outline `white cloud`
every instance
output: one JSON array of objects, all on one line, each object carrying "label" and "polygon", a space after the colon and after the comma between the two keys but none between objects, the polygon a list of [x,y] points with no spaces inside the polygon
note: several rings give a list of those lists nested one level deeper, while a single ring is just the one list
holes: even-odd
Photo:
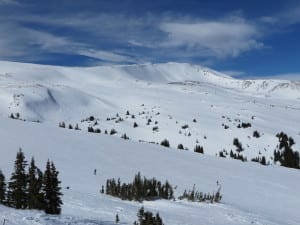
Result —
[{"label": "white cloud", "polygon": [[0,0],[0,5],[19,5],[19,2],[15,0]]},{"label": "white cloud", "polygon": [[259,22],[266,24],[274,25],[274,24],[278,23],[279,19],[278,21],[278,18],[270,16],[264,16],[259,18]]},{"label": "white cloud", "polygon": [[241,71],[227,70],[223,70],[225,71],[220,71],[220,72],[233,77],[240,77],[245,75],[245,72]]},{"label": "white cloud", "polygon": [[299,1],[298,3],[289,5],[289,6],[284,8],[280,11],[267,16],[264,16],[259,18],[258,22],[262,23],[266,25],[274,25],[274,27],[273,27],[282,29],[282,27],[287,27],[294,24],[300,23],[300,6]]},{"label": "white cloud", "polygon": [[268,79],[274,79],[287,80],[296,81],[300,81],[300,73],[286,73],[282,74],[279,74],[267,76],[259,76],[260,80],[261,78]]},{"label": "white cloud", "polygon": [[168,39],[161,45],[165,47],[180,47],[182,46],[194,49],[194,51],[209,50],[213,56],[224,58],[224,57],[235,57],[246,51],[262,48],[265,45],[257,39],[261,35],[255,26],[240,20],[242,21],[231,21],[227,22],[223,21],[208,21],[192,23],[183,23],[169,22],[161,24],[160,29],[168,34]]},{"label": "white cloud", "polygon": [[297,6],[292,7],[285,11],[284,11],[278,16],[280,20],[279,20],[281,24],[287,24],[287,25],[291,24],[295,24],[300,23],[300,5],[295,5]]},{"label": "white cloud", "polygon": [[98,59],[111,62],[135,62],[135,60],[128,56],[123,55],[111,52],[101,50],[89,49],[84,48],[80,48],[76,50],[77,54],[87,56]]},{"label": "white cloud", "polygon": [[25,28],[13,23],[2,23],[0,27],[0,32],[2,35],[0,41],[0,58],[8,59],[12,58],[20,58],[24,57],[32,59],[38,55],[43,55],[43,53],[53,53],[72,54],[86,56],[98,59],[109,62],[131,62],[134,60],[132,58],[125,55],[119,54],[112,51],[108,52],[86,44],[77,42],[70,39],[66,37],[62,37],[46,32],[34,30],[35,29]]},{"label": "white cloud", "polygon": [[[241,13],[232,13],[222,18],[217,18],[212,20],[167,14],[160,16],[149,14],[139,17],[129,16],[124,14],[94,13],[83,12],[74,14],[50,14],[41,15],[29,13],[17,15],[0,15],[0,33],[7,37],[0,41],[0,45],[11,55],[19,54],[25,50],[33,52],[66,52],[83,55],[103,60],[107,59],[111,62],[133,62],[137,60],[153,61],[162,59],[187,61],[196,57],[198,61],[201,60],[216,61],[216,58],[222,59],[226,58],[237,57],[246,52],[266,48],[262,38],[269,35],[268,28],[276,24],[278,18],[269,16],[258,18],[251,21],[245,19]],[[10,21],[17,29],[12,28],[7,34],[3,34],[2,21]],[[34,30],[29,24],[37,24],[40,30]],[[105,46],[105,52],[100,46]],[[60,31],[59,37],[56,32]],[[0,55],[4,55],[4,50]]]},{"label": "white cloud", "polygon": [[[236,78],[249,79],[260,79],[271,80],[269,79],[278,80],[283,80],[296,81],[300,82],[300,73],[289,73],[265,75],[258,75],[260,74],[254,75],[249,75],[245,73],[241,73],[243,74],[231,75]],[[224,72],[223,70],[224,74],[226,71]]]}]

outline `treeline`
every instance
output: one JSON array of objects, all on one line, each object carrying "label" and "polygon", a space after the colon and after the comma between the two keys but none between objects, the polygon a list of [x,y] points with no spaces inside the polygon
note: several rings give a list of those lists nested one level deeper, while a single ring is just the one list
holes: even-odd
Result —
[{"label": "treeline", "polygon": [[0,169],[0,203],[9,207],[20,209],[33,209],[44,210],[48,214],[60,214],[62,202],[61,197],[62,196],[60,184],[61,183],[58,179],[58,172],[53,162],[48,160],[46,164],[46,168],[44,173],[36,166],[34,158],[32,158],[28,169],[27,168],[28,165],[23,152],[20,148],[17,154],[14,166],[14,171],[11,176],[10,181],[6,184],[4,175]]},{"label": "treeline", "polygon": [[212,203],[216,202],[217,203],[221,201],[222,197],[221,193],[220,192],[221,188],[220,186],[218,190],[214,195],[214,193],[212,194],[200,192],[195,190],[195,185],[194,185],[192,190],[187,191],[186,189],[182,195],[178,197],[181,200],[186,199],[186,200],[194,202],[208,202]]},{"label": "treeline", "polygon": [[[155,179],[156,178],[149,179],[142,177],[139,172],[133,179],[132,183],[121,183],[120,178],[116,181],[115,179],[108,179],[106,183],[106,187],[105,194],[120,198],[123,200],[130,200],[139,201],[147,200],[164,199],[174,199],[173,192],[173,187],[166,180],[164,184],[162,182]],[[102,187],[102,193],[104,193],[104,187]]]}]

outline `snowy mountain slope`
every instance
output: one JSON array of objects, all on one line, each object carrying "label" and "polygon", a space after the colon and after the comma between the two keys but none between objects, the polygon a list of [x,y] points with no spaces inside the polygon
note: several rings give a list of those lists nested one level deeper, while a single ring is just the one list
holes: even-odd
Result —
[{"label": "snowy mountain slope", "polygon": [[[131,139],[136,141],[140,140],[158,143],[166,138],[170,141],[171,147],[177,148],[178,143],[191,150],[198,144],[204,147],[205,154],[216,154],[224,149],[228,152],[236,150],[232,143],[235,137],[239,138],[245,150],[242,154],[250,159],[254,157],[265,155],[270,162],[278,141],[275,135],[282,130],[294,138],[296,142],[295,148],[299,150],[300,138],[300,129],[294,124],[299,124],[300,96],[299,86],[298,82],[271,80],[267,81],[259,80],[245,81],[237,80],[204,67],[187,64],[172,63],[119,66],[106,66],[86,68],[74,68],[5,62],[0,62],[0,116],[7,117],[12,113],[19,113],[21,119],[33,121],[41,121],[52,126],[57,126],[61,121],[74,126],[77,122],[82,130],[86,130],[89,125],[102,131],[114,129],[118,132],[115,136],[120,136],[125,133]],[[245,129],[236,127],[243,122],[249,122],[253,126]],[[256,129],[261,134],[261,138],[253,138],[253,133]],[[98,122],[85,120],[91,116],[95,117]],[[133,128],[134,121],[138,124],[138,128]],[[181,128],[185,125],[189,126],[185,129]],[[127,109],[131,115],[126,115]],[[225,125],[230,128],[224,130]]]},{"label": "snowy mountain slope", "polygon": [[[144,143],[138,143],[103,134],[94,134],[81,131],[62,129],[47,124],[31,123],[4,118],[0,118],[0,132],[1,148],[0,167],[8,178],[12,171],[15,155],[19,147],[22,147],[27,159],[34,155],[38,167],[43,168],[48,158],[53,159],[60,173],[64,196],[63,214],[59,216],[48,216],[38,211],[27,211],[8,209],[0,205],[0,221],[7,220],[7,224],[16,225],[25,224],[45,224],[49,225],[64,224],[98,224],[109,225],[114,223],[116,213],[120,215],[121,224],[132,224],[136,217],[136,213],[142,204],[135,202],[123,201],[99,193],[102,184],[104,184],[107,178],[120,177],[122,181],[130,181],[138,171],[149,177],[155,177],[162,180],[168,179],[170,183],[177,186],[175,193],[177,197],[187,188],[192,188],[193,184],[201,191],[209,192],[216,191],[217,187],[216,183],[217,179],[222,186],[223,201],[219,204],[191,203],[184,201],[171,201],[161,200],[142,203],[146,209],[155,212],[159,211],[166,225],[231,224],[258,224],[279,225],[283,224],[296,225],[300,223],[299,209],[300,201],[298,197],[300,172],[296,170],[275,166],[262,166],[256,163],[245,163],[235,160],[226,159],[184,151],[180,151]],[[97,175],[93,175],[93,169],[97,169]],[[65,189],[68,185],[71,189]]]}]

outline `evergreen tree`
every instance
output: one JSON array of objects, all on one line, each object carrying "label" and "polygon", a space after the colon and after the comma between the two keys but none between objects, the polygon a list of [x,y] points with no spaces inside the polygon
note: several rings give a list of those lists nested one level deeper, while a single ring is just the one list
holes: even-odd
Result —
[{"label": "evergreen tree", "polygon": [[80,129],[78,125],[79,124],[76,124],[74,129],[76,130],[80,130]]},{"label": "evergreen tree", "polygon": [[279,133],[275,136],[279,139],[278,151],[275,150],[274,153],[274,161],[280,161],[281,165],[286,167],[295,168],[300,168],[300,161],[299,152],[295,151],[293,151],[292,147],[295,143],[295,142],[292,137],[288,137],[288,135],[283,132]]},{"label": "evergreen tree", "polygon": [[42,173],[39,168],[36,167],[34,159],[32,157],[28,173],[28,208],[31,209],[43,209],[44,207],[44,195],[42,191],[43,174]]},{"label": "evergreen tree", "polygon": [[239,142],[238,138],[234,138],[233,141],[233,145],[234,145],[238,148],[235,150],[239,153],[243,151],[244,150],[242,146],[241,142]]},{"label": "evergreen tree", "polygon": [[59,172],[56,169],[53,163],[48,160],[46,165],[46,169],[44,174],[43,183],[43,189],[45,196],[45,212],[49,214],[60,214],[61,212],[61,207],[62,203],[61,198],[62,193],[59,191],[61,190],[60,186],[59,186],[61,182],[58,180],[58,176]]},{"label": "evergreen tree", "polygon": [[161,141],[160,145],[164,146],[165,147],[170,147],[170,144],[168,140],[167,139],[163,139],[165,140]]},{"label": "evergreen tree", "polygon": [[1,170],[0,171],[0,204],[5,204],[6,198],[6,188],[5,177]]},{"label": "evergreen tree", "polygon": [[115,222],[118,223],[120,222],[119,216],[120,215],[116,214]]},{"label": "evergreen tree", "polygon": [[184,150],[184,146],[182,144],[178,144],[177,148],[181,150]]},{"label": "evergreen tree", "polygon": [[23,209],[27,208],[27,195],[28,197],[26,185],[27,185],[27,176],[25,172],[25,168],[27,164],[25,157],[21,149],[20,149],[18,153],[17,154],[14,167],[14,172],[13,172],[9,183],[8,190],[8,205],[13,207],[17,209]]},{"label": "evergreen tree", "polygon": [[266,159],[264,155],[261,159],[260,163],[263,165],[266,165]]}]

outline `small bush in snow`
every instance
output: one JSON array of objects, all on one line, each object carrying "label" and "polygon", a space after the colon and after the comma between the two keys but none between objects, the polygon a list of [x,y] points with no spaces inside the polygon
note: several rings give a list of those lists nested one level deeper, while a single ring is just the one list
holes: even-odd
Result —
[{"label": "small bush in snow", "polygon": [[178,144],[177,149],[184,150],[184,146],[182,144]]},{"label": "small bush in snow", "polygon": [[187,124],[184,125],[180,128],[185,129],[186,129],[190,126]]},{"label": "small bush in snow", "polygon": [[165,147],[170,147],[170,144],[168,140],[167,139],[163,139],[165,140],[161,141],[160,145],[164,146]]},{"label": "small bush in snow", "polygon": [[114,129],[111,129],[110,134],[111,135],[113,135],[117,133],[118,132]]},{"label": "small bush in snow", "polygon": [[260,137],[260,135],[258,131],[256,129],[253,133],[253,137],[258,138]]}]

